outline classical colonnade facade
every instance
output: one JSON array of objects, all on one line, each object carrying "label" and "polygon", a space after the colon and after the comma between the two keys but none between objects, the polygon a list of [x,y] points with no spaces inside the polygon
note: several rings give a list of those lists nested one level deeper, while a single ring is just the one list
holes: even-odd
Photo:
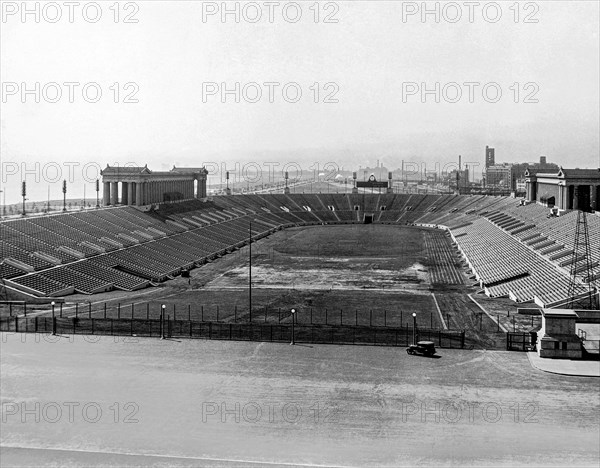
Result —
[{"label": "classical colonnade facade", "polygon": [[174,168],[170,171],[152,171],[146,167],[113,167],[108,166],[101,172],[103,184],[103,206],[117,205],[118,204],[139,206],[198,198],[196,199],[206,198],[206,188],[207,172],[205,168]]},{"label": "classical colonnade facade", "polygon": [[529,202],[535,202],[555,206],[562,210],[573,210],[596,211],[600,210],[600,169],[561,169],[556,173],[543,173],[528,169],[525,174],[526,184],[526,197]]}]

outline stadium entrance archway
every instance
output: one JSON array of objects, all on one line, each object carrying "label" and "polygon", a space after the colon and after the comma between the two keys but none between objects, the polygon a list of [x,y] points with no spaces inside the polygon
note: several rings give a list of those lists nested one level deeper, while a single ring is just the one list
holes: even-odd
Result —
[{"label": "stadium entrance archway", "polygon": [[364,224],[372,224],[373,222],[373,214],[365,214],[364,217]]}]

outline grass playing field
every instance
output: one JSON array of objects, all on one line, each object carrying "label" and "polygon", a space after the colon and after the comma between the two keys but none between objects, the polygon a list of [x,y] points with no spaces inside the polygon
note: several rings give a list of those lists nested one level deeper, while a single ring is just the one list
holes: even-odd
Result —
[{"label": "grass playing field", "polygon": [[[418,327],[466,330],[468,341],[479,347],[498,348],[505,346],[505,338],[496,325],[466,294],[477,292],[461,266],[460,261],[443,231],[406,226],[362,224],[300,227],[283,230],[252,244],[252,320],[272,323],[289,322],[292,308],[296,310],[298,323],[392,326],[412,326],[412,313],[416,313]],[[67,297],[63,309],[64,316],[82,314],[94,317],[129,318],[158,318],[162,304],[169,318],[234,322],[249,321],[249,250],[248,246],[191,271],[191,278],[179,277],[161,284],[157,287],[135,292],[114,291],[93,296],[77,295]],[[486,306],[506,322],[510,313],[515,317],[516,305],[503,300],[487,300]],[[516,330],[527,330],[531,327],[530,318],[518,317]],[[37,308],[40,314],[48,314],[48,305]]]}]

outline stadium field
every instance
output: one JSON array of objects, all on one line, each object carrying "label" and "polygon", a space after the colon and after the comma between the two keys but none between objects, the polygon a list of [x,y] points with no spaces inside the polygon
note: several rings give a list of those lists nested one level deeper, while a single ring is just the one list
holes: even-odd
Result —
[{"label": "stadium field", "polygon": [[[485,349],[505,347],[505,337],[495,322],[466,296],[476,293],[448,239],[442,231],[408,226],[363,224],[297,227],[279,231],[252,244],[252,320],[271,323],[290,323],[292,307],[297,311],[296,321],[300,323],[389,326],[412,326],[412,314],[416,313],[418,327],[466,330],[468,342]],[[63,309],[63,315],[88,314],[92,317],[127,318],[159,318],[162,304],[170,318],[232,322],[250,321],[248,281],[250,249],[246,246],[190,272],[191,278],[178,277],[149,289],[133,292],[113,291],[92,296],[74,295],[67,297]],[[495,311],[495,316],[506,322],[509,314],[515,317],[516,304],[501,300],[488,300],[485,307]],[[516,330],[529,330],[531,318],[517,317]],[[30,313],[48,314],[48,306],[32,307]]]}]

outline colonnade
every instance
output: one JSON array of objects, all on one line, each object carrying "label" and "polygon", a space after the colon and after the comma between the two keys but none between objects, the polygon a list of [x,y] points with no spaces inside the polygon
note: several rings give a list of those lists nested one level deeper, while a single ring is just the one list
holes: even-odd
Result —
[{"label": "colonnade", "polygon": [[103,198],[104,206],[121,204],[122,205],[133,205],[138,206],[195,198],[202,198],[206,197],[206,179],[197,180],[197,187],[194,178],[177,178],[175,179],[149,180],[135,181],[130,180],[124,181],[104,181],[103,186]]}]

